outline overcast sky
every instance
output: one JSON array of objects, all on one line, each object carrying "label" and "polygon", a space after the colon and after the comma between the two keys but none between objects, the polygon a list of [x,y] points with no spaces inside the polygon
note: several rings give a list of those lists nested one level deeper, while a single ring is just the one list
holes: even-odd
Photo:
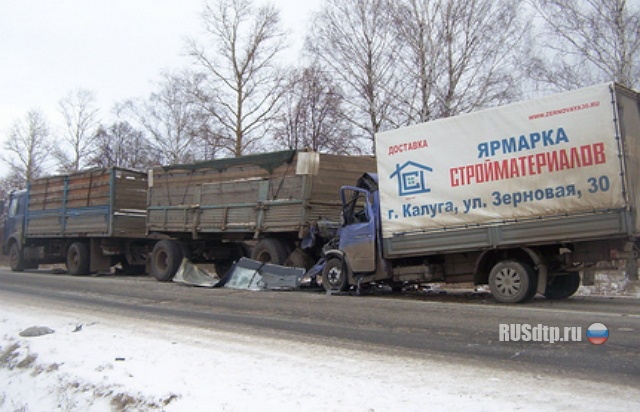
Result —
[{"label": "overcast sky", "polygon": [[[204,0],[0,0],[0,144],[2,144],[15,120],[24,118],[30,109],[40,109],[52,124],[57,122],[57,102],[73,90],[81,88],[95,92],[100,109],[107,113],[116,102],[135,97],[146,97],[154,88],[154,83],[163,69],[181,68],[190,63],[184,55],[185,37],[197,37],[202,29],[199,13],[203,8]],[[272,3],[281,10],[284,25],[294,33],[292,56],[301,45],[312,12],[320,8],[322,0],[254,0],[256,4]]]}]

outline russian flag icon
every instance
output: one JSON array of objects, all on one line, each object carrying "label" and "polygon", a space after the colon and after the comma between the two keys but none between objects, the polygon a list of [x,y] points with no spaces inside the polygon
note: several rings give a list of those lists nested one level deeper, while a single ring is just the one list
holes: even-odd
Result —
[{"label": "russian flag icon", "polygon": [[595,323],[590,325],[586,333],[587,338],[589,342],[595,345],[602,345],[608,340],[609,334],[608,328],[604,324],[600,323]]}]

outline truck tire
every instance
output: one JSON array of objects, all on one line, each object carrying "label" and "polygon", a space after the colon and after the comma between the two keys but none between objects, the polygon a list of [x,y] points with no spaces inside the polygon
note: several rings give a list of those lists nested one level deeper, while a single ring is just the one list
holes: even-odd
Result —
[{"label": "truck tire", "polygon": [[151,269],[153,274],[158,281],[166,282],[172,279],[181,265],[184,256],[184,252],[181,246],[176,241],[170,240],[161,240],[155,244],[152,253]]},{"label": "truck tire", "polygon": [[252,254],[252,259],[265,263],[270,263],[278,265],[283,265],[288,257],[287,249],[285,243],[279,239],[266,238],[259,241],[254,248]]},{"label": "truck tire", "polygon": [[308,252],[299,248],[295,248],[288,256],[284,262],[285,266],[303,268],[307,270],[314,266],[318,259],[314,259]]},{"label": "truck tire", "polygon": [[11,270],[15,272],[22,272],[25,268],[25,264],[22,252],[19,247],[17,242],[13,242],[10,248],[9,257]]},{"label": "truck tire", "polygon": [[347,272],[344,267],[342,259],[334,256],[327,261],[322,271],[322,285],[326,292],[335,291],[345,291],[349,288]]},{"label": "truck tire", "polygon": [[88,275],[90,271],[90,253],[87,244],[80,242],[73,242],[67,251],[66,263],[69,274],[74,275]]},{"label": "truck tire", "polygon": [[537,276],[535,271],[530,265],[514,260],[506,260],[498,263],[492,268],[489,277],[489,284],[493,297],[498,301],[504,303],[522,303],[532,299],[536,292],[537,284]]},{"label": "truck tire", "polygon": [[546,287],[544,294],[545,298],[553,300],[558,300],[567,298],[573,295],[578,289],[580,285],[580,277],[579,273],[573,272],[564,275],[554,276]]}]

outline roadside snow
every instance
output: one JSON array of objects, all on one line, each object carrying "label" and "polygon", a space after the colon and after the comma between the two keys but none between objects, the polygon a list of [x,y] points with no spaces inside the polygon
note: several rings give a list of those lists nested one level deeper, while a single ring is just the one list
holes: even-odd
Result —
[{"label": "roadside snow", "polygon": [[632,281],[628,280],[624,272],[620,271],[610,271],[606,272],[594,273],[594,286],[581,286],[578,290],[577,295],[587,296],[628,297],[640,298],[640,281]]},{"label": "roadside snow", "polygon": [[[533,375],[468,366],[429,359],[408,359],[385,354],[334,348],[325,343],[308,344],[222,332],[131,320],[101,313],[75,313],[70,310],[40,308],[5,300],[0,308],[0,411],[364,411],[468,410],[472,411],[517,410],[523,411],[592,409],[605,410],[639,410],[640,391],[562,377]],[[32,326],[43,326],[53,329],[54,333],[33,337],[21,337],[18,333]]]}]

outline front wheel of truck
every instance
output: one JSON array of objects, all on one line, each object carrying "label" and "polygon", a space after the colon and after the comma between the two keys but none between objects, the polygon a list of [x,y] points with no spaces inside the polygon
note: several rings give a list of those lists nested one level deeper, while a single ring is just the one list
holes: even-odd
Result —
[{"label": "front wheel of truck", "polygon": [[155,244],[152,253],[151,269],[153,274],[158,281],[166,282],[172,279],[178,270],[182,262],[184,256],[184,252],[180,245],[176,241],[170,240],[161,240]]},{"label": "front wheel of truck", "polygon": [[11,270],[15,272],[22,272],[25,268],[25,264],[22,252],[16,242],[11,245],[10,250],[9,257]]},{"label": "front wheel of truck", "polygon": [[90,271],[90,255],[88,245],[81,242],[73,242],[70,246],[67,252],[67,256],[66,263],[69,274],[74,275],[88,275]]},{"label": "front wheel of truck", "polygon": [[348,279],[348,275],[343,263],[343,260],[337,257],[333,257],[328,260],[322,271],[322,285],[326,292],[335,291],[345,291],[349,288]]},{"label": "front wheel of truck", "polygon": [[514,260],[506,260],[497,263],[492,269],[489,276],[489,284],[492,294],[497,301],[504,303],[522,303],[532,299],[536,292],[537,282],[537,275],[533,268],[528,264]]}]

